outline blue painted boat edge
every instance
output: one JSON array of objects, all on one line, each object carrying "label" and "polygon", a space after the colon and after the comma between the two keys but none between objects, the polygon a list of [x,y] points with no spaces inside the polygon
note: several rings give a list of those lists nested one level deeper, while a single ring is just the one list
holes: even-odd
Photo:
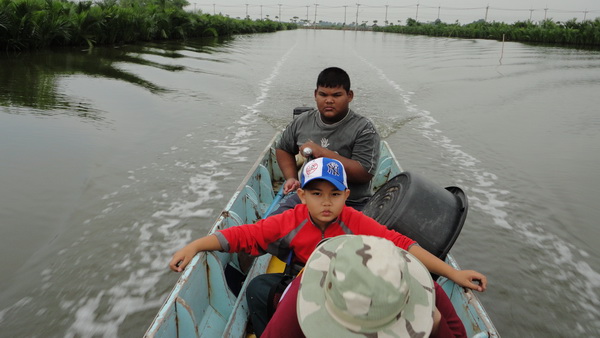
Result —
[{"label": "blue painted boat edge", "polygon": [[[207,310],[202,312],[202,316],[192,310],[193,300],[186,300],[180,297],[181,292],[194,276],[202,280],[195,285],[207,285],[208,277],[206,259],[207,253],[202,252],[196,255],[184,270],[166,299],[144,336],[145,337],[186,337],[191,334],[195,336],[203,335],[210,336],[216,333],[211,329],[215,327],[207,323],[208,332],[202,332],[205,312],[212,313],[211,305],[204,306]],[[255,184],[254,180],[268,181],[267,185],[272,192],[273,181],[280,180],[283,176],[276,164],[274,142],[281,136],[279,131],[273,137],[251,168],[211,228],[209,233],[213,233],[218,230],[232,225],[231,220],[238,224],[249,223],[244,221],[246,217],[239,217],[246,210],[237,210],[241,199],[245,196],[243,192],[248,194],[249,186],[261,186],[261,183]],[[236,331],[239,331],[241,313],[236,313],[240,308],[243,312],[246,307],[245,297],[238,297],[227,320],[222,329],[230,329],[234,327]],[[252,277],[265,272],[269,260],[261,259],[253,265],[242,288],[242,294],[248,282]],[[272,196],[270,204],[277,203],[276,196]],[[247,320],[247,316],[243,320],[244,330]],[[263,210],[261,216],[267,215],[267,210]],[[207,297],[205,302],[214,301]],[[178,311],[183,311],[180,319]],[[184,315],[188,320],[182,320]]]},{"label": "blue painted boat edge", "polygon": [[[452,281],[444,277],[440,277],[437,282],[441,285],[453,304],[454,308],[464,325],[467,332],[468,337],[474,338],[499,338],[500,336],[487,312],[478,298],[472,290],[461,287]],[[461,268],[451,254],[448,254],[445,262],[457,270]]]}]

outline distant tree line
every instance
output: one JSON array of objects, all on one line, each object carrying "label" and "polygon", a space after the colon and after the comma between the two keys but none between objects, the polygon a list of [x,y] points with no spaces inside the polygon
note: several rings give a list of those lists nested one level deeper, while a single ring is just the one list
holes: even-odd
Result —
[{"label": "distant tree line", "polygon": [[510,24],[499,22],[488,22],[481,20],[463,25],[458,23],[448,24],[437,20],[431,23],[421,23],[409,17],[405,25],[373,26],[373,31],[423,35],[443,37],[451,37],[485,39],[556,44],[583,46],[600,46],[600,17],[593,20],[578,21],[574,19],[563,22],[554,22],[550,20],[544,20],[537,23],[530,21],[523,21]]},{"label": "distant tree line", "polygon": [[220,15],[212,15],[200,12],[194,13],[185,11],[183,7],[188,5],[187,0],[109,0],[72,2],[65,0],[0,0],[0,49],[7,51],[21,51],[60,46],[88,46],[132,43],[145,41],[202,37],[227,36],[237,34],[271,32],[297,28],[296,24],[264,20],[235,19]]}]

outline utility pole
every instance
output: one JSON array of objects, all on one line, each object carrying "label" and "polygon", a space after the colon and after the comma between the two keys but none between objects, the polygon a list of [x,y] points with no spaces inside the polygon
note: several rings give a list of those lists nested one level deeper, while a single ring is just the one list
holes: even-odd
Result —
[{"label": "utility pole", "polygon": [[317,14],[317,10],[318,4],[316,3],[314,4],[315,6],[314,21],[313,26],[316,30]]},{"label": "utility pole", "polygon": [[547,6],[544,10],[545,14],[544,15],[544,21],[546,21],[547,17],[547,13],[548,9]]},{"label": "utility pole", "polygon": [[355,5],[357,6],[356,15],[355,28],[355,32],[358,28],[358,18],[359,8],[360,4],[358,3]]},{"label": "utility pole", "polygon": [[421,4],[417,3],[416,8],[416,12],[415,21],[418,21],[418,17],[419,5]]},{"label": "utility pole", "polygon": [[245,4],[246,8],[246,17],[244,18],[249,19],[248,12],[248,8],[249,4],[247,3]]},{"label": "utility pole", "polygon": [[344,7],[344,27],[346,24],[346,11],[348,6],[346,5],[342,6]]},{"label": "utility pole", "polygon": [[489,5],[487,5],[486,8],[485,16],[484,21],[487,22],[488,13],[489,9]]},{"label": "utility pole", "polygon": [[385,11],[385,20],[384,22],[387,27],[388,23],[388,9],[389,5],[385,5],[386,10]]},{"label": "utility pole", "polygon": [[307,4],[306,9],[307,7],[306,16],[306,22],[308,25],[309,21],[309,7]]},{"label": "utility pole", "polygon": [[529,12],[530,10],[530,14],[529,21],[533,20],[532,19],[532,14],[534,10],[535,9],[530,9]]},{"label": "utility pole", "polygon": [[441,6],[438,6],[438,11],[437,20],[441,19],[440,18],[440,12]]},{"label": "utility pole", "polygon": [[279,8],[279,22],[281,22],[281,8],[282,4],[278,4]]},{"label": "utility pole", "polygon": [[216,11],[215,6],[216,6],[213,2],[213,15],[216,15]]},{"label": "utility pole", "polygon": [[262,8],[263,10],[263,5],[260,5],[260,17],[262,22],[263,18],[263,12]]}]

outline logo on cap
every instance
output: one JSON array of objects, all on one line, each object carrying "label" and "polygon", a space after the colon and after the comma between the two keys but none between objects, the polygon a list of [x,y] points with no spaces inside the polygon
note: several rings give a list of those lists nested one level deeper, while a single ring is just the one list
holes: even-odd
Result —
[{"label": "logo on cap", "polygon": [[340,176],[338,163],[334,162],[327,163],[328,173],[335,176]]},{"label": "logo on cap", "polygon": [[309,176],[313,174],[318,168],[318,164],[315,162],[309,162],[306,167],[305,172],[306,170],[306,175]]}]

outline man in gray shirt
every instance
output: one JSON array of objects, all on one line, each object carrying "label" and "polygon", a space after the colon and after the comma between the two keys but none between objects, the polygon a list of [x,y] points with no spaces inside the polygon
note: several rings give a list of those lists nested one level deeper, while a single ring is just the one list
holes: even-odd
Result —
[{"label": "man in gray shirt", "polygon": [[318,109],[303,113],[292,121],[285,129],[280,140],[276,146],[277,161],[286,179],[284,186],[284,194],[297,190],[300,185],[296,163],[295,154],[302,153],[305,148],[311,148],[313,158],[325,157],[337,159],[343,164],[347,172],[350,195],[347,204],[360,210],[372,194],[371,180],[376,171],[379,157],[379,149],[380,137],[371,121],[349,109],[349,104],[353,98],[353,92],[350,88],[350,78],[344,70],[336,67],[325,68],[319,75],[314,94]]},{"label": "man in gray shirt", "polygon": [[[270,215],[281,213],[302,202],[295,192],[300,186],[295,155],[307,148],[312,150],[310,157],[316,158],[325,157],[340,160],[346,171],[350,194],[345,204],[359,210],[363,208],[372,194],[371,180],[376,171],[379,158],[380,137],[371,121],[349,109],[349,104],[353,98],[349,76],[343,69],[332,67],[324,70],[319,74],[314,95],[318,110],[305,112],[293,120],[286,128],[276,146],[276,155],[279,166],[285,176],[284,190],[285,196],[279,208]],[[283,281],[290,281],[283,276],[297,274],[299,268],[291,255],[287,262],[286,273],[275,273],[259,275],[252,280],[248,286],[246,295],[255,336],[260,337],[270,318],[270,306],[273,302],[272,296]]]}]

